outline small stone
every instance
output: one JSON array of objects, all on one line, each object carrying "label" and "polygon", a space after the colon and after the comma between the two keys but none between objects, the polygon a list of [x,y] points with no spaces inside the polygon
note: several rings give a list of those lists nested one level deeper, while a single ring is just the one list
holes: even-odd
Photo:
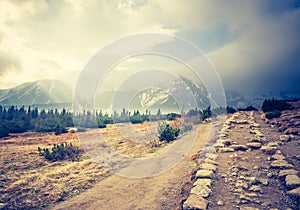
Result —
[{"label": "small stone", "polygon": [[236,151],[232,148],[220,148],[219,151],[221,153],[225,153],[232,152]]},{"label": "small stone", "polygon": [[270,159],[277,160],[282,160],[286,158],[281,154],[275,154],[271,156],[273,157]]},{"label": "small stone", "polygon": [[0,201],[0,209],[6,209],[7,205],[6,203],[1,203]]},{"label": "small stone", "polygon": [[207,209],[208,201],[200,196],[198,196],[194,194],[190,194],[190,195],[187,200],[183,203],[183,210],[189,210],[194,209],[201,210],[205,210]]},{"label": "small stone", "polygon": [[267,146],[262,146],[261,149],[263,152],[269,155],[271,155],[275,154],[276,150],[277,150],[277,146],[275,147],[276,146],[265,145]]},{"label": "small stone", "polygon": [[224,205],[223,201],[219,200],[218,202],[217,200],[217,205],[219,206],[223,206]]},{"label": "small stone", "polygon": [[296,175],[287,175],[285,179],[285,183],[288,189],[292,189],[300,186],[300,178]]},{"label": "small stone", "polygon": [[249,148],[253,149],[257,149],[261,148],[261,143],[257,142],[251,142],[246,144]]},{"label": "small stone", "polygon": [[299,172],[293,169],[285,169],[287,170],[282,170],[279,172],[279,176],[280,178],[284,177],[288,175],[297,175],[298,173]]},{"label": "small stone", "polygon": [[250,187],[249,190],[250,191],[262,193],[262,191],[261,187],[257,185],[254,185]]},{"label": "small stone", "polygon": [[206,158],[204,162],[207,163],[215,165],[218,165],[218,163],[208,158]]},{"label": "small stone", "polygon": [[241,205],[240,210],[260,210],[258,208],[246,206],[242,206]]},{"label": "small stone", "polygon": [[212,178],[213,176],[213,171],[207,170],[198,170],[196,174],[196,178]]},{"label": "small stone", "polygon": [[297,199],[295,200],[299,200],[300,198],[300,187],[294,189],[293,190],[287,191],[287,195],[291,197]]},{"label": "small stone", "polygon": [[268,179],[261,178],[259,181],[263,184],[261,185],[267,186],[269,183]]},{"label": "small stone", "polygon": [[288,142],[290,139],[289,135],[280,135],[280,140],[284,142]]},{"label": "small stone", "polygon": [[246,151],[248,148],[244,145],[232,145],[228,148],[231,148],[235,150],[236,151]]},{"label": "small stone", "polygon": [[293,165],[290,164],[284,160],[273,160],[275,161],[271,162],[271,166],[272,168],[283,169],[288,169],[293,168]]}]

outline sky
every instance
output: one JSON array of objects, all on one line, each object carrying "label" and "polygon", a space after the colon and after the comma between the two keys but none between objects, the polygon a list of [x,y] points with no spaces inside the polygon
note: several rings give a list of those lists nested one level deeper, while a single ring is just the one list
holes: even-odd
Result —
[{"label": "sky", "polygon": [[[41,79],[60,79],[71,85],[75,84],[82,70],[91,57],[102,48],[115,40],[134,34],[145,33],[160,33],[178,36],[192,43],[204,52],[214,66],[220,77],[225,89],[242,90],[285,90],[292,89],[300,92],[300,1],[292,0],[230,0],[226,1],[214,0],[126,0],[38,0],[11,1],[1,0],[0,5],[0,89],[10,88],[23,83]],[[117,68],[135,69],[141,65],[141,60],[133,58],[129,61],[125,62]],[[156,60],[153,56],[147,64]],[[168,60],[165,64],[171,65]]]}]

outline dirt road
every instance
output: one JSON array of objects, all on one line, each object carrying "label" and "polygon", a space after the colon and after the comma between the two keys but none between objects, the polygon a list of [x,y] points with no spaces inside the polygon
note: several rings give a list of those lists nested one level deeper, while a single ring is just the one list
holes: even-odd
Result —
[{"label": "dirt road", "polygon": [[[199,135],[195,142],[193,147],[186,157],[178,165],[166,172],[157,176],[146,178],[127,178],[113,175],[103,180],[90,189],[77,196],[51,207],[53,209],[182,209],[182,201],[187,198],[192,184],[191,178],[196,165],[190,158],[199,151],[204,145],[207,139],[210,129],[210,124],[202,124],[199,128]],[[188,135],[181,137],[184,138],[188,138]]]}]

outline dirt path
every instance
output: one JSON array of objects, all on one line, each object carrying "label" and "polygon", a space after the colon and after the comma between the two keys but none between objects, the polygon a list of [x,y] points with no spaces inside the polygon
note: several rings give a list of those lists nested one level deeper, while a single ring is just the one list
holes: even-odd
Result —
[{"label": "dirt path", "polygon": [[[126,178],[115,175],[110,176],[94,186],[94,187],[81,194],[54,206],[52,206],[52,209],[182,209],[182,201],[186,199],[192,184],[191,179],[196,164],[191,160],[192,156],[198,152],[204,145],[208,136],[210,128],[210,124],[202,124],[200,127],[200,133],[195,142],[193,147],[186,157],[176,166],[163,174],[149,178]],[[188,138],[188,135],[181,138]]]}]

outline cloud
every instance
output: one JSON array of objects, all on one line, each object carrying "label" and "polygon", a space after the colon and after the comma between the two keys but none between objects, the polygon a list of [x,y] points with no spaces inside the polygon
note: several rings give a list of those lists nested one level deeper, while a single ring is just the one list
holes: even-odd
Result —
[{"label": "cloud", "polygon": [[247,0],[243,1],[237,0],[224,1],[212,0],[191,0],[187,3],[186,1],[160,0],[111,0],[103,1],[91,0],[37,1],[33,0],[19,1],[1,1],[0,6],[5,12],[0,13],[0,28],[1,34],[0,57],[0,66],[1,72],[0,87],[5,87],[4,81],[10,84],[23,82],[8,74],[8,69],[19,69],[19,75],[25,80],[31,80],[47,78],[66,78],[70,81],[74,81],[90,57],[97,51],[114,40],[131,34],[149,32],[167,33],[182,36],[204,50],[218,70],[225,85],[243,87],[264,86],[267,79],[280,82],[270,82],[269,86],[281,84],[280,88],[289,87],[288,83],[293,81],[290,86],[295,85],[299,79],[299,24],[299,3],[295,0],[279,0],[275,2],[271,0]]},{"label": "cloud", "polygon": [[0,51],[0,77],[1,77],[5,76],[6,73],[12,71],[20,71],[22,69],[22,65],[20,59],[14,55],[8,52],[6,52]]}]

